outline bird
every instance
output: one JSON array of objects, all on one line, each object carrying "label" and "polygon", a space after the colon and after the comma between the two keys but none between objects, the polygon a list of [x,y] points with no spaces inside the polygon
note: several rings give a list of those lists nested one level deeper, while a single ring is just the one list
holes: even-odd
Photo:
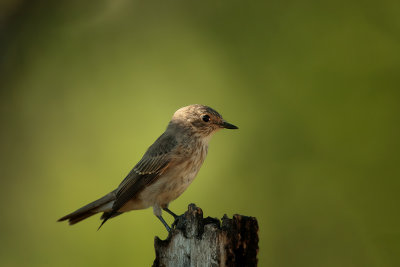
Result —
[{"label": "bird", "polygon": [[178,198],[194,180],[207,155],[209,142],[214,133],[222,129],[238,129],[238,127],[225,121],[217,111],[205,105],[195,104],[180,108],[173,115],[166,129],[147,150],[139,161],[127,175],[117,188],[104,196],[59,219],[58,221],[68,221],[71,226],[98,213],[102,212],[101,223],[98,230],[110,219],[129,211],[134,210],[146,209],[152,206],[154,215],[160,220],[168,232],[172,230],[161,215],[164,210],[176,219],[178,216],[168,208],[170,202]]}]

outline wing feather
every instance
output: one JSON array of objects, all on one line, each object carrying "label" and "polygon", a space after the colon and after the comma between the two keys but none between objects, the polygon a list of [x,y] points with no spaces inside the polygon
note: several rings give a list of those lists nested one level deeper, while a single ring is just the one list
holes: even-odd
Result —
[{"label": "wing feather", "polygon": [[147,186],[154,182],[163,172],[168,166],[172,158],[170,153],[177,147],[177,141],[173,136],[163,133],[146,152],[140,161],[139,161],[122,182],[118,188],[116,194],[116,199],[113,205],[113,211],[116,212],[128,201],[134,197],[139,193]]}]

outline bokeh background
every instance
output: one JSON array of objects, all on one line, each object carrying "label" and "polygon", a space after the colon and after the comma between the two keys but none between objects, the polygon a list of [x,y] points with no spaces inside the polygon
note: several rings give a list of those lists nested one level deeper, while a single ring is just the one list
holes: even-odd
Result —
[{"label": "bokeh background", "polygon": [[98,233],[99,215],[72,227],[55,221],[60,217],[101,196],[117,186],[154,140],[162,133],[175,110],[188,104],[199,103],[210,105],[239,127],[237,131],[220,131],[211,142],[208,157],[197,178],[185,193],[169,207],[177,213],[183,213],[189,203],[195,203],[203,209],[205,216],[220,217],[237,213],[257,217],[260,228],[259,266],[400,266],[399,166],[400,2],[395,0],[379,1],[139,1],[117,0],[77,1],[45,1],[1,0],[0,11],[1,34],[0,51],[1,171],[0,266],[150,266],[154,258],[153,236],[167,237],[165,229],[153,215],[151,209],[129,213],[110,221]]}]

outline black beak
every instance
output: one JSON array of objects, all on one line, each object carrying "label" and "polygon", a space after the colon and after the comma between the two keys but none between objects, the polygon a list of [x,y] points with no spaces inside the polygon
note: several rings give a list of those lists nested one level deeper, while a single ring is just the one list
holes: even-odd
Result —
[{"label": "black beak", "polygon": [[238,129],[238,127],[225,121],[224,120],[221,126],[224,128],[229,129]]}]

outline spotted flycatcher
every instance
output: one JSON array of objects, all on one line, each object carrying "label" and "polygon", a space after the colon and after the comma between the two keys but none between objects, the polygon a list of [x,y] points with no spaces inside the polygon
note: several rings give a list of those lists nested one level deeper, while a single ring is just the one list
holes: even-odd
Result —
[{"label": "spotted flycatcher", "polygon": [[142,158],[134,167],[118,187],[113,191],[99,199],[59,219],[59,221],[68,220],[71,225],[79,222],[99,212],[103,212],[101,219],[103,220],[99,228],[109,219],[131,210],[145,209],[152,206],[154,215],[162,222],[168,231],[172,230],[162,217],[162,209],[176,218],[178,216],[167,208],[169,203],[181,195],[195,178],[207,154],[209,140],[214,133],[223,128],[230,129],[237,129],[239,128],[225,121],[220,114],[210,107],[196,104],[181,108],[175,112],[165,131],[148,149]]}]

